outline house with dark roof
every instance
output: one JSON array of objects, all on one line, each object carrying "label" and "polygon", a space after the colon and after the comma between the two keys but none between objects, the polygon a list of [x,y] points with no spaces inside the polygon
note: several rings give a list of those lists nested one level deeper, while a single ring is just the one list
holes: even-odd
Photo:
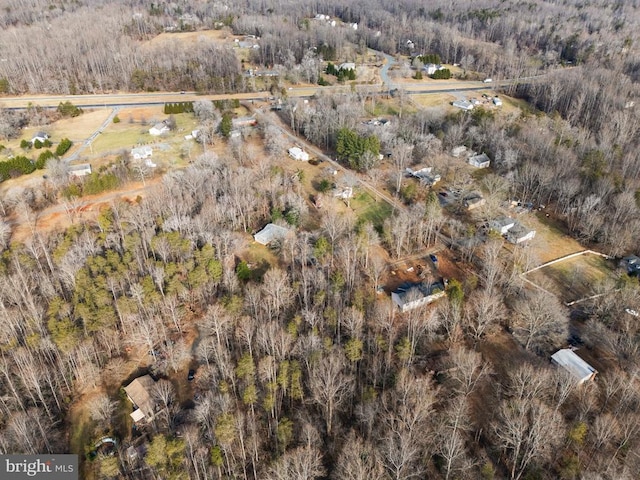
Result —
[{"label": "house with dark roof", "polygon": [[392,300],[399,308],[403,312],[423,306],[431,303],[442,297],[446,294],[444,281],[439,281],[431,284],[407,282],[402,284],[391,294]]},{"label": "house with dark roof", "polygon": [[514,226],[509,229],[505,236],[506,240],[511,243],[516,244],[524,242],[532,239],[536,236],[536,231],[528,228],[518,222],[515,222]]},{"label": "house with dark roof", "polygon": [[33,136],[31,140],[31,144],[34,144],[37,140],[41,143],[43,143],[50,138],[48,134],[46,132],[40,131]]}]

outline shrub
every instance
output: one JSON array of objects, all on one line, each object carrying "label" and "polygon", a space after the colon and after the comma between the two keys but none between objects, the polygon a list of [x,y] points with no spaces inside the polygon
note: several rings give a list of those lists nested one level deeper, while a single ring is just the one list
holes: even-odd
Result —
[{"label": "shrub", "polygon": [[113,122],[114,123],[120,123],[121,120],[120,119],[117,115],[115,117],[114,115]]},{"label": "shrub", "polygon": [[70,149],[73,144],[72,141],[67,138],[63,138],[60,142],[56,148],[56,155],[59,157],[63,155]]}]

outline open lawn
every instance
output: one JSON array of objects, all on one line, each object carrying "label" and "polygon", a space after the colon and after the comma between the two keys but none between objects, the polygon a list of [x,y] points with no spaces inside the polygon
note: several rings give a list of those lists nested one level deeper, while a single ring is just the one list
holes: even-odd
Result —
[{"label": "open lawn", "polygon": [[368,192],[360,192],[354,196],[351,202],[351,206],[357,217],[359,223],[371,222],[376,228],[381,228],[386,218],[391,216],[393,209],[388,203],[382,200],[376,200]]},{"label": "open lawn", "polygon": [[[543,210],[532,214],[523,214],[515,217],[524,225],[529,228],[536,230],[536,235],[534,239],[530,241],[527,248],[531,249],[537,265],[543,264],[566,255],[584,250],[584,247],[577,241],[569,236],[564,230],[562,224],[556,221],[551,217],[546,217]],[[510,244],[507,248],[514,248]],[[510,210],[508,213],[513,216]]]},{"label": "open lawn", "polygon": [[618,277],[615,262],[595,254],[585,253],[580,255],[546,266],[525,275],[526,279],[557,295],[563,302],[568,303],[591,296],[599,292],[598,287],[602,285],[612,286]]},{"label": "open lawn", "polygon": [[447,94],[441,93],[443,94],[419,94],[411,96],[412,101],[422,107],[438,107],[450,105],[457,98],[453,95]]}]

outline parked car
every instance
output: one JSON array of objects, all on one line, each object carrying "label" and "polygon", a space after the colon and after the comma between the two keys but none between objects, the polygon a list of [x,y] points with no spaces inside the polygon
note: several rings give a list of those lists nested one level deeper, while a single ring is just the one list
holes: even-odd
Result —
[{"label": "parked car", "polygon": [[483,83],[491,83],[494,81],[490,78],[487,78],[483,80]]},{"label": "parked car", "polygon": [[429,257],[431,261],[435,264],[437,264],[438,260],[437,256],[434,254],[430,254]]},{"label": "parked car", "polygon": [[188,373],[188,378],[187,376],[188,381],[193,381],[195,377],[195,371],[194,369],[190,369]]}]

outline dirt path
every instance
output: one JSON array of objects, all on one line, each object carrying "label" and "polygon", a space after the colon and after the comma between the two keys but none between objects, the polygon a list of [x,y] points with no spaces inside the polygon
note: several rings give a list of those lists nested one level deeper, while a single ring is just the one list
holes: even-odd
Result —
[{"label": "dirt path", "polygon": [[23,242],[32,236],[34,232],[51,232],[55,230],[61,231],[76,223],[83,223],[94,220],[99,214],[101,209],[118,199],[130,202],[135,201],[138,196],[143,197],[149,187],[159,182],[162,178],[148,180],[144,186],[141,182],[129,183],[122,189],[101,194],[83,197],[74,202],[62,201],[37,213],[34,227],[33,223],[17,217],[12,219],[16,225],[12,234],[12,242]]}]

